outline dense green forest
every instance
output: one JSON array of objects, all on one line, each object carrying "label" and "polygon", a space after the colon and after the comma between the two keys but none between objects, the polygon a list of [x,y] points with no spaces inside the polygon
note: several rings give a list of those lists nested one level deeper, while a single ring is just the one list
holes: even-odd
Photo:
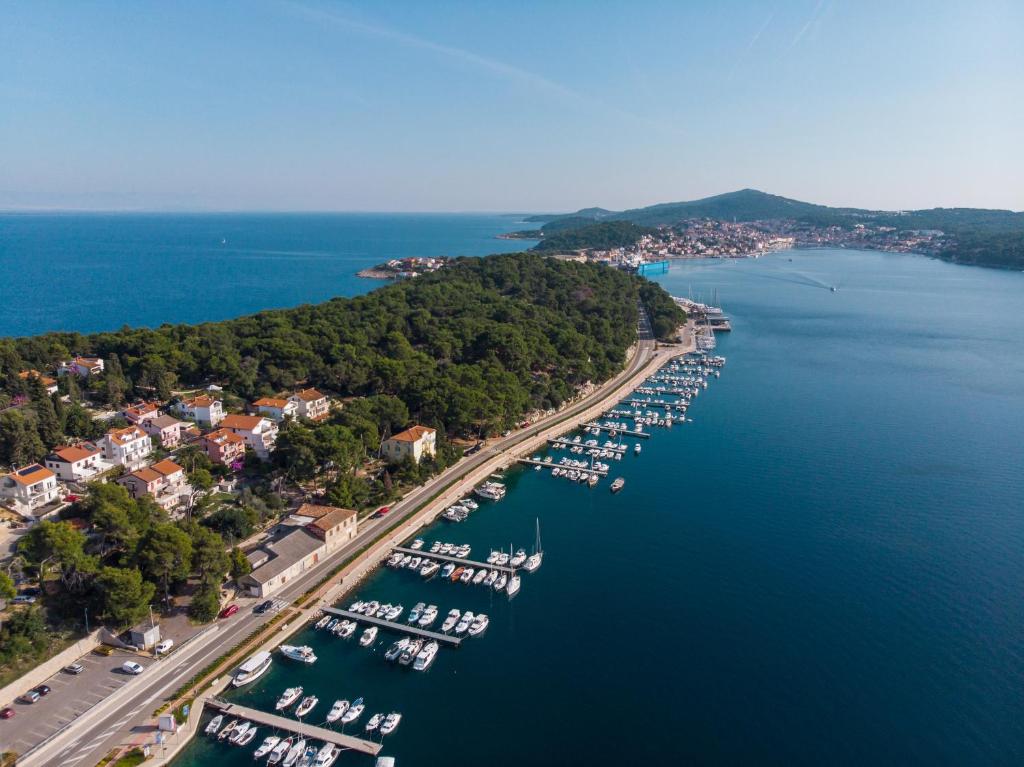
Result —
[{"label": "dense green forest", "polygon": [[[505,254],[481,259],[465,258],[442,271],[384,287],[366,295],[262,313],[224,322],[131,329],[96,334],[54,333],[0,342],[0,380],[17,387],[16,371],[27,368],[51,371],[55,362],[74,353],[103,356],[119,393],[149,393],[167,399],[171,390],[216,382],[245,399],[289,389],[305,382],[339,395],[392,394],[404,403],[412,419],[436,426],[451,435],[467,436],[508,426],[532,408],[558,406],[582,382],[604,380],[622,366],[626,349],[634,342],[638,299],[645,280],[604,266],[563,262],[533,254]],[[653,309],[652,322],[664,329],[682,318],[673,305],[652,301],[661,289],[644,291]]]},{"label": "dense green forest", "polygon": [[[547,225],[541,230],[545,237],[532,249],[539,252],[558,253],[569,253],[585,248],[604,250],[635,245],[645,234],[651,234],[654,230],[624,221],[610,221],[585,225],[580,228],[554,229],[551,235]],[[571,219],[571,222],[580,222],[584,219]]]}]

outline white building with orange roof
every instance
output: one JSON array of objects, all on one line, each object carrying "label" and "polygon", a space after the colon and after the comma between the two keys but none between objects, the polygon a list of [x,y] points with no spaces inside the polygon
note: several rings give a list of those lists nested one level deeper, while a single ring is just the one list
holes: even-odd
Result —
[{"label": "white building with orange roof", "polygon": [[382,445],[382,455],[390,462],[399,462],[407,458],[411,458],[418,464],[424,455],[436,456],[436,429],[420,425],[415,425],[384,441]]},{"label": "white building with orange roof", "polygon": [[88,481],[112,466],[103,460],[101,450],[88,443],[76,446],[63,446],[57,447],[44,458],[45,467],[55,473],[60,480],[74,482]]},{"label": "white building with orange roof", "polygon": [[121,429],[112,429],[100,440],[98,445],[102,451],[104,460],[123,466],[126,470],[131,471],[143,465],[152,451],[152,441],[150,437],[140,426],[134,425]]},{"label": "white building with orange roof", "polygon": [[292,395],[289,400],[297,406],[297,415],[301,417],[316,421],[325,419],[329,415],[330,407],[329,400],[326,395],[313,388],[308,388]]},{"label": "white building with orange roof", "polygon": [[119,479],[118,482],[127,488],[130,495],[135,499],[149,494],[163,509],[169,511],[185,503],[192,492],[192,487],[187,483],[183,468],[170,459],[165,459],[150,466],[139,469]]},{"label": "white building with orange roof", "polygon": [[26,515],[39,508],[57,500],[59,496],[59,487],[54,472],[37,463],[14,470],[0,478],[0,497],[8,500],[18,512]]},{"label": "white building with orange roof", "polygon": [[31,369],[18,372],[18,377],[24,380],[37,379],[41,382],[44,388],[48,394],[55,394],[58,390],[58,384],[56,380],[42,374],[38,370]]},{"label": "white building with orange roof", "polygon": [[104,361],[98,357],[91,357],[77,356],[71,360],[60,362],[57,370],[58,376],[73,374],[83,378],[86,378],[92,375],[98,375],[103,373],[105,369]]},{"label": "white building with orange roof", "polygon": [[224,419],[224,411],[221,401],[205,395],[201,395],[190,399],[183,400],[175,404],[173,408],[180,417],[211,427],[218,425]]},{"label": "white building with orange roof", "polygon": [[267,460],[275,445],[278,433],[278,426],[273,420],[260,416],[254,416],[231,414],[224,417],[221,423],[222,429],[226,429],[243,438],[247,447],[251,448],[261,460]]},{"label": "white building with orange roof", "polygon": [[283,421],[286,416],[293,417],[297,415],[299,405],[290,399],[264,397],[254,401],[253,406],[258,414],[266,416],[277,422]]},{"label": "white building with orange roof", "polygon": [[130,406],[121,411],[120,415],[131,423],[140,425],[145,421],[159,417],[161,414],[158,403],[152,402],[145,402],[139,404]]}]

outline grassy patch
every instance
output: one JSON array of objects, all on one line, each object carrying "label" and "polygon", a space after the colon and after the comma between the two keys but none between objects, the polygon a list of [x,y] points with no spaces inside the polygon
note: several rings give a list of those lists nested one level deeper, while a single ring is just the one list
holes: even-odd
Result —
[{"label": "grassy patch", "polygon": [[134,748],[113,762],[112,767],[135,767],[145,761],[146,757],[141,748]]}]

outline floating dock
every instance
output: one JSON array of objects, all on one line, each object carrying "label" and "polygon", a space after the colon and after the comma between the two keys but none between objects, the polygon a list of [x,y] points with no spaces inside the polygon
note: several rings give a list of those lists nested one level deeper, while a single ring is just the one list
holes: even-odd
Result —
[{"label": "floating dock", "polygon": [[609,450],[619,452],[624,452],[629,448],[624,445],[609,446],[599,445],[587,445],[582,442],[573,442],[564,438],[557,439],[548,439],[548,443],[563,445],[569,447],[581,447],[585,450],[597,449],[598,450]]},{"label": "floating dock", "polygon": [[416,556],[447,562],[454,563],[466,567],[471,567],[475,569],[494,569],[510,575],[514,574],[514,568],[507,566],[492,564],[465,559],[454,556],[435,553],[431,553],[423,549],[417,550],[404,547],[396,547],[391,550],[394,552]]},{"label": "floating dock", "polygon": [[364,754],[377,755],[382,749],[382,744],[343,734],[333,730],[304,723],[300,721],[225,701],[217,698],[210,698],[205,701],[206,705],[226,716],[248,721],[282,731],[286,731],[303,737],[332,743],[346,749],[354,750]]},{"label": "floating dock", "polygon": [[602,477],[606,477],[608,474],[607,470],[601,470],[594,468],[579,468],[572,466],[551,462],[538,461],[530,458],[519,458],[518,462],[528,465],[539,466],[550,469],[559,468],[570,470],[584,471],[597,474]]},{"label": "floating dock", "polygon": [[323,612],[337,616],[380,627],[399,633],[416,636],[433,640],[439,643],[457,647],[461,644],[461,638],[425,629],[406,623],[398,623],[345,610],[327,607],[323,608]]},{"label": "floating dock", "polygon": [[651,435],[649,433],[641,431],[636,431],[614,427],[610,427],[595,423],[583,423],[583,428],[597,429],[608,432],[615,432],[619,434],[648,439]]},{"label": "floating dock", "polygon": [[653,401],[648,401],[636,399],[628,399],[619,404],[627,404],[639,407],[640,406],[667,408],[676,408],[685,407],[687,403],[681,401],[677,402],[669,402],[661,400]]}]

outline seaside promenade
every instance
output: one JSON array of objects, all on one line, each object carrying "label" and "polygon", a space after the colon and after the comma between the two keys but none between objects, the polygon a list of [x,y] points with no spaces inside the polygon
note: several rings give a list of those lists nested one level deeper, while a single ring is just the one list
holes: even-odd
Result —
[{"label": "seaside promenade", "polygon": [[[392,550],[434,520],[448,507],[493,473],[512,466],[519,456],[527,454],[580,424],[596,418],[669,360],[696,349],[693,325],[686,326],[682,343],[656,345],[644,316],[639,337],[624,370],[575,404],[507,437],[500,438],[474,455],[465,458],[395,503],[390,514],[363,527],[357,537],[315,569],[297,579],[278,596],[289,603],[306,592],[340,564],[348,562],[278,628],[242,648],[243,640],[273,618],[269,615],[254,615],[250,608],[259,600],[240,600],[242,607],[235,619],[220,626],[216,642],[204,642],[188,649],[189,653],[174,653],[19,759],[23,766],[60,765],[64,767],[93,767],[116,747],[154,743],[156,730],[153,712],[173,691],[223,655],[226,648],[238,647],[238,651],[220,665],[217,671],[221,681],[207,692],[215,694],[226,681],[226,674],[257,650],[271,650],[304,627],[315,613],[338,600],[372,571]],[[160,747],[150,765],[166,764],[186,745],[201,715],[202,705],[197,698],[185,726]]]}]

